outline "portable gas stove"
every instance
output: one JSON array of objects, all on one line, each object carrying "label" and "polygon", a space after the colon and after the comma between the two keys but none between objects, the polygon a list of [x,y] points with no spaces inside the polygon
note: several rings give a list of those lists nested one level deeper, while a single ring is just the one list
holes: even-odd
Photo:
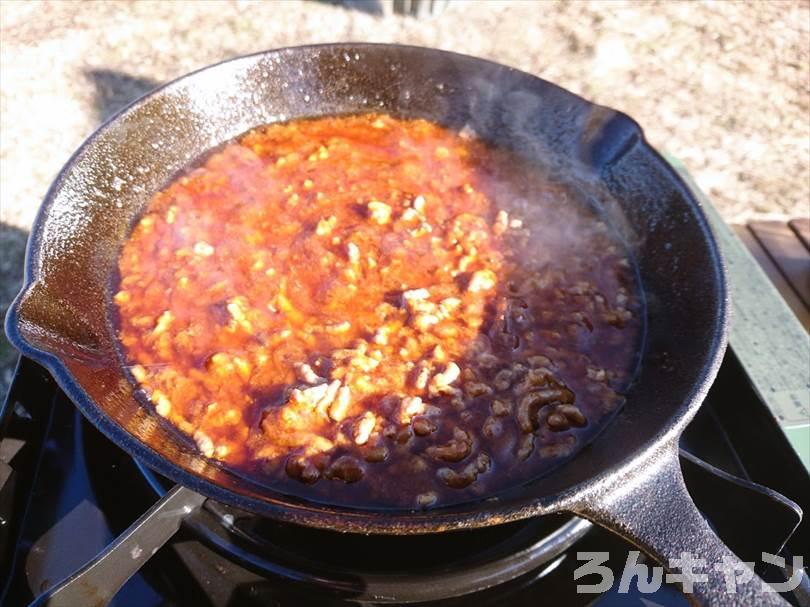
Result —
[{"label": "portable gas stove", "polygon": [[[635,578],[622,584],[622,571],[634,547],[614,534],[570,516],[550,516],[484,529],[424,536],[362,536],[310,529],[261,519],[209,500],[153,558],[123,586],[110,604],[122,607],[176,606],[333,605],[417,603],[431,605],[601,605],[687,605],[684,595],[666,582],[655,592],[641,592]],[[22,358],[4,408],[0,412],[0,604],[24,605],[86,563],[153,504],[171,485],[117,448],[82,417],[42,368]],[[788,564],[810,546],[810,527],[793,504],[752,483],[762,484],[804,508],[810,507],[810,475],[785,433],[750,364],[750,352],[732,334],[732,344],[706,402],[682,438],[682,466],[692,497],[727,544],[745,560],[757,562],[757,573],[770,582],[782,582],[792,574],[789,569],[762,563],[762,551],[782,556]],[[598,585],[606,579],[596,574],[582,575],[587,553],[608,552],[607,566],[613,574],[597,591],[578,592],[578,585]],[[725,232],[720,235],[732,272],[745,272],[747,285],[757,265],[728,244]],[[796,589],[782,594],[794,605],[810,605],[810,585],[805,574]],[[733,476],[719,477],[700,460]]]}]

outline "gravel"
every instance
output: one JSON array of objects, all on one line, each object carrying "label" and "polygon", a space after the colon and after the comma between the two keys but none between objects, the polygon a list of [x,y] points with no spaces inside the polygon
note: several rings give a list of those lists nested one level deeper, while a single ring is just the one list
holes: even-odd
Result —
[{"label": "gravel", "polygon": [[[25,238],[51,179],[76,147],[107,117],[156,85],[213,62],[269,48],[317,42],[344,41],[401,42],[441,48],[488,58],[534,73],[597,102],[625,111],[639,121],[653,145],[681,159],[729,222],[810,214],[810,2],[733,2],[479,2],[455,0],[438,16],[419,20],[391,14],[386,1],[317,2],[293,0],[281,2],[0,2],[0,291],[0,314],[19,288]],[[0,337],[0,397],[5,393],[16,356],[8,344]]]}]

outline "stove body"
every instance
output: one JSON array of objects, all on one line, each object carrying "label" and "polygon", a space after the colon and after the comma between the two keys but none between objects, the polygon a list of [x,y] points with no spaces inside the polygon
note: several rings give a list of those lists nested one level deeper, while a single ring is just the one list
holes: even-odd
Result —
[{"label": "stove body", "polygon": [[[536,605],[543,602],[560,605],[687,605],[684,595],[669,584],[652,593],[640,593],[635,578],[620,592],[624,565],[635,548],[608,531],[560,515],[471,532],[448,533],[425,538],[368,537],[313,530],[243,517],[219,504],[209,503],[123,587],[111,604],[119,607],[204,606],[397,604],[398,596],[430,605]],[[8,605],[23,605],[85,563],[154,503],[166,482],[142,467],[104,437],[79,414],[42,368],[22,358],[0,420],[0,597]],[[731,475],[764,485],[810,508],[810,478],[765,403],[756,394],[731,349],[705,404],[682,438],[683,449]],[[684,473],[693,497],[723,538],[739,555],[755,561],[762,551],[779,551],[786,536],[790,536],[780,553],[789,559],[810,544],[807,521],[795,528],[783,510],[752,492],[728,493],[735,488],[716,481],[685,463]],[[585,552],[606,552],[614,580],[600,591],[578,592],[577,585],[599,585],[600,575],[581,575]],[[780,568],[760,563],[756,570],[769,581],[780,582],[786,577]],[[806,574],[802,586],[785,597],[798,606],[808,596]],[[526,562],[538,564],[524,573]]]}]

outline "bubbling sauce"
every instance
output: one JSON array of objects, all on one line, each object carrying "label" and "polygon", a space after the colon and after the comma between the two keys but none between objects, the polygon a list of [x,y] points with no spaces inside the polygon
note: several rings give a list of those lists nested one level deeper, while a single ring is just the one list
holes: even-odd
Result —
[{"label": "bubbling sauce", "polygon": [[206,457],[283,492],[334,504],[418,508],[454,503],[494,492],[549,471],[581,448],[621,404],[636,365],[642,334],[643,304],[631,258],[601,216],[571,188],[552,181],[511,154],[424,120],[400,120],[380,113],[289,122],[258,128],[222,148],[153,197],[121,251],[113,293],[122,355],[134,381],[156,412],[192,439]]}]

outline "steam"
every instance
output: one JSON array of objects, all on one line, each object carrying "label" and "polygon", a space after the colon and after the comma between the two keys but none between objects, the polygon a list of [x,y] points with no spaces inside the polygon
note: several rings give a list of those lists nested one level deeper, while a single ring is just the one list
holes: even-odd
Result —
[{"label": "steam", "polygon": [[[593,229],[602,230],[601,222],[606,223],[615,237],[627,247],[629,255],[634,256],[641,243],[642,235],[632,227],[620,201],[616,200],[589,156],[600,144],[599,139],[607,125],[615,120],[627,130],[620,137],[636,131],[630,120],[610,109],[590,104],[553,85],[541,90],[516,85],[514,73],[492,70],[484,76],[471,78],[462,100],[467,109],[466,122],[458,128],[464,138],[476,137],[512,154],[512,162],[519,158],[520,170],[515,170],[511,176],[512,183],[522,183],[522,190],[516,197],[504,188],[493,197],[508,210],[513,205],[531,215],[538,198],[549,195],[547,184],[552,181],[565,191],[554,204],[560,209],[559,215],[539,217],[530,221],[531,227],[551,248],[568,249],[589,241],[593,235]],[[649,213],[651,222],[655,221],[656,210],[651,206]]]}]

